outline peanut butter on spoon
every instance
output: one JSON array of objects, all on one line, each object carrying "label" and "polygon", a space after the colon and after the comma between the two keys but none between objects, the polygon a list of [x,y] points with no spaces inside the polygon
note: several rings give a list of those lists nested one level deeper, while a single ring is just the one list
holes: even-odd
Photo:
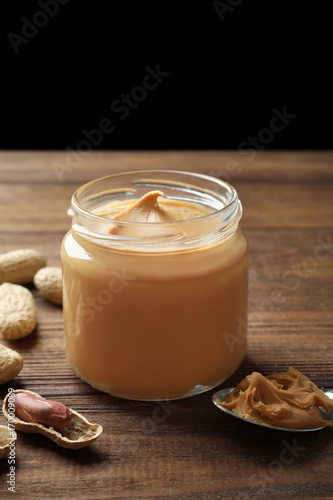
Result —
[{"label": "peanut butter on spoon", "polygon": [[325,420],[319,410],[321,406],[328,414],[333,408],[333,401],[321,390],[304,375],[290,366],[288,372],[270,375],[266,377],[257,372],[253,372],[240,382],[237,386],[225,399],[222,406],[250,419],[281,427],[296,429],[308,429],[326,426],[333,426],[333,420]]}]

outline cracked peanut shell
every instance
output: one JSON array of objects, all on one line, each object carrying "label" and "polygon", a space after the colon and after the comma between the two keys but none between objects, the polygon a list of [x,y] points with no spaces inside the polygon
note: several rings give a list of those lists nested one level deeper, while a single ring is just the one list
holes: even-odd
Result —
[{"label": "cracked peanut shell", "polygon": [[[71,413],[71,421],[64,427],[58,431],[51,427],[36,423],[26,422],[14,416],[11,420],[17,430],[27,433],[37,433],[45,436],[56,443],[58,446],[69,449],[79,449],[88,445],[97,439],[103,431],[103,427],[98,424],[94,424],[90,422],[81,414],[71,409],[69,409]],[[7,420],[9,419],[8,410],[8,399],[10,395],[8,393],[4,400],[2,410],[4,415]],[[42,399],[46,399],[36,393],[28,390],[18,389],[10,393],[26,393]]]}]

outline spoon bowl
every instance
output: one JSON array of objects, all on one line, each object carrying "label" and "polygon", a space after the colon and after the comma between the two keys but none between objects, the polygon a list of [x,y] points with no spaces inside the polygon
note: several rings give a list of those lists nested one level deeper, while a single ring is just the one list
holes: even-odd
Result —
[{"label": "spoon bowl", "polygon": [[[227,408],[221,405],[225,400],[226,396],[232,392],[235,388],[229,388],[218,391],[214,394],[212,398],[213,402],[219,409],[232,416],[247,422],[253,424],[277,430],[287,431],[294,432],[303,432],[316,431],[325,428],[325,426],[321,427],[313,428],[306,428],[302,429],[282,427],[251,419],[245,416]],[[328,414],[323,408],[319,407],[320,412],[325,420],[331,420],[333,423],[333,410]],[[333,400],[333,390],[324,390],[325,394],[331,399]]]}]

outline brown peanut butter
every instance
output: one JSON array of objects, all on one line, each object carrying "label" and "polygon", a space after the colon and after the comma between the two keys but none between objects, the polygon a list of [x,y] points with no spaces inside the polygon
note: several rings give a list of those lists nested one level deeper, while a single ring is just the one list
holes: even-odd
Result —
[{"label": "brown peanut butter", "polygon": [[168,222],[173,219],[159,206],[157,199],[158,197],[162,197],[166,198],[165,194],[160,191],[151,191],[121,212],[111,217],[116,220],[120,220],[132,222]]},{"label": "brown peanut butter", "polygon": [[223,406],[251,419],[281,427],[291,428],[308,429],[326,426],[333,426],[333,421],[324,419],[319,409],[321,406],[327,413],[333,409],[333,401],[307,377],[294,368],[290,367],[288,372],[270,375],[266,377],[257,372],[253,372],[240,382],[237,386],[225,399]]},{"label": "brown peanut butter", "polygon": [[[68,360],[80,376],[94,387],[114,395],[134,399],[166,399],[182,397],[197,388],[201,392],[224,381],[238,368],[244,357],[246,349],[247,291],[247,273],[248,257],[247,240],[239,226],[225,238],[212,241],[200,235],[204,229],[209,234],[220,230],[216,221],[206,221],[206,216],[215,213],[211,206],[182,199],[166,198],[162,191],[154,190],[137,199],[112,201],[93,213],[101,217],[98,223],[102,226],[106,220],[108,240],[92,241],[71,230],[64,239],[62,249],[66,351]],[[164,234],[171,237],[174,246],[160,249],[150,237],[164,238]],[[188,246],[184,245],[193,234],[196,240]],[[141,244],[131,248],[131,238]],[[120,238],[123,247],[114,246]]]},{"label": "brown peanut butter", "polygon": [[[141,224],[139,228],[132,225],[116,225],[108,231],[112,234],[124,236],[146,236],[152,233],[151,227],[147,226],[143,227],[141,223],[170,223],[189,220],[204,216],[212,212],[207,208],[199,207],[192,203],[176,200],[169,200],[162,191],[151,191],[134,202],[117,203],[110,206],[108,210],[97,214],[115,220]],[[191,235],[185,225],[177,227],[181,230],[182,237]],[[163,232],[163,225],[160,230]],[[157,234],[155,227],[154,233]],[[212,224],[212,230],[215,225]]]}]

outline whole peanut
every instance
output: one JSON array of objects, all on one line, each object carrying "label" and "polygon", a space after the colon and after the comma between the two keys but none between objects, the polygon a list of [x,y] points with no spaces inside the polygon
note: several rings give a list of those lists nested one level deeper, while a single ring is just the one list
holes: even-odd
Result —
[{"label": "whole peanut", "polygon": [[23,366],[23,359],[21,355],[17,352],[0,344],[0,385],[6,383],[17,375],[21,370]]},{"label": "whole peanut", "polygon": [[36,325],[36,312],[34,299],[32,293],[26,288],[20,285],[9,283],[3,283],[0,287],[0,332],[6,339],[17,339],[28,336],[34,329]]},{"label": "whole peanut", "polygon": [[32,282],[33,278],[37,271],[46,265],[46,261],[43,255],[35,249],[19,249],[0,255],[0,284],[5,282],[17,284],[26,284]]},{"label": "whole peanut", "polygon": [[65,427],[71,419],[71,412],[63,403],[51,401],[27,393],[19,392],[15,394],[15,415],[22,420],[26,422],[42,424],[48,427],[52,427],[56,430],[59,430]]},{"label": "whole peanut", "polygon": [[17,438],[17,436],[15,432],[7,426],[0,425],[0,459],[4,457],[10,453],[11,447],[15,442]]},{"label": "whole peanut", "polygon": [[47,299],[56,304],[61,305],[62,303],[62,272],[61,268],[53,267],[44,267],[38,271],[34,277],[33,283],[36,287]]}]

